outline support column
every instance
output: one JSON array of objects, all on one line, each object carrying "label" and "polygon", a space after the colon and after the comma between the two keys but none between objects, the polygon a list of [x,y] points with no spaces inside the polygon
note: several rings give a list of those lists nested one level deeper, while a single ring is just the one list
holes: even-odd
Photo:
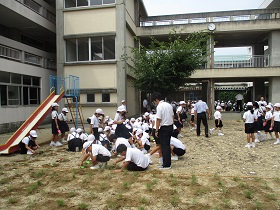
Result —
[{"label": "support column", "polygon": [[126,91],[127,93],[126,87],[127,83],[126,82],[126,62],[122,60],[121,61],[121,56],[126,53],[126,30],[125,9],[125,1],[123,0],[117,0],[116,3],[116,31],[115,54],[117,62],[116,74],[117,84],[117,104],[120,105],[123,99],[127,101],[126,98]]},{"label": "support column", "polygon": [[280,66],[280,58],[279,60],[280,54],[280,31],[272,31],[271,33],[270,31],[268,43],[269,48],[270,62],[270,66]]},{"label": "support column", "polygon": [[57,54],[57,76],[62,76],[63,78],[65,77],[64,72],[64,62],[65,56],[64,41],[63,37],[64,33],[64,16],[63,12],[64,6],[64,0],[56,0],[56,36]]},{"label": "support column", "polygon": [[208,68],[212,69],[214,66],[214,38],[213,34],[210,34],[210,36],[207,42],[207,68]]},{"label": "support column", "polygon": [[267,102],[270,102],[274,104],[277,102],[279,103],[280,101],[280,94],[279,87],[280,81],[280,77],[273,77],[269,79],[269,94],[268,94],[269,96],[267,100]]},{"label": "support column", "polygon": [[255,101],[259,101],[262,96],[267,100],[266,98],[266,94],[264,93],[266,93],[265,89],[266,91],[265,84],[265,80],[261,79],[255,79],[255,81],[253,83],[253,89],[252,100]]}]

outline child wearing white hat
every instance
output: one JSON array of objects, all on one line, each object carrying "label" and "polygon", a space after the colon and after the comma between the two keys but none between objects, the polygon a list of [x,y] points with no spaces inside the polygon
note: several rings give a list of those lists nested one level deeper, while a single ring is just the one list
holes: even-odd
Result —
[{"label": "child wearing white hat", "polygon": [[209,130],[209,133],[212,134],[215,129],[218,129],[218,136],[224,136],[224,133],[223,135],[221,128],[222,130],[223,125],[222,120],[222,113],[221,115],[222,108],[221,106],[217,106],[216,109],[215,114],[214,112],[215,123],[215,127]]},{"label": "child wearing white hat", "polygon": [[[254,128],[254,123],[257,119],[258,118],[256,114],[254,113],[253,106],[252,102],[248,102],[247,105],[247,110],[243,115],[243,120],[245,123],[245,132],[247,136],[247,144],[244,146],[247,148],[253,148],[255,147],[255,143]],[[252,138],[252,142],[251,140]]]},{"label": "child wearing white hat", "polygon": [[103,117],[102,118],[101,122],[103,123],[104,117],[104,113],[102,109],[98,108],[93,115],[91,119],[90,127],[91,131],[92,132],[90,133],[94,135],[96,140],[99,140],[99,137],[98,128],[101,126],[99,121],[99,117]]},{"label": "child wearing white hat", "polygon": [[29,136],[25,137],[20,143],[20,147],[21,149],[20,154],[31,154],[31,155],[36,153],[36,151],[34,150],[36,150],[40,147],[37,143],[36,141],[35,141],[38,136],[36,131],[35,130],[31,130],[29,134]]},{"label": "child wearing white hat", "polygon": [[275,103],[274,107],[275,109],[273,113],[272,121],[271,126],[271,128],[272,126],[275,134],[276,140],[277,141],[273,144],[277,145],[275,144],[280,144],[279,134],[280,130],[280,103]]},{"label": "child wearing white hat", "polygon": [[67,116],[66,116],[69,111],[68,110],[65,106],[62,110],[62,111],[58,116],[60,128],[61,134],[61,141],[62,143],[66,143],[67,141],[63,138],[65,137],[65,133],[69,131],[69,127],[67,123]]},{"label": "child wearing white hat", "polygon": [[52,111],[51,115],[52,119],[52,135],[53,133],[51,144],[50,142],[50,146],[62,146],[62,145],[58,140],[58,133],[59,135],[61,131],[60,130],[58,116],[58,106],[60,106],[56,103],[53,103],[52,106]]},{"label": "child wearing white hat", "polygon": [[266,139],[268,139],[267,137],[269,133],[270,137],[270,140],[274,139],[273,138],[272,134],[273,130],[273,128],[271,126],[271,122],[273,117],[272,112],[273,109],[271,105],[267,105],[266,108],[265,120],[264,125],[264,130],[266,135]]}]

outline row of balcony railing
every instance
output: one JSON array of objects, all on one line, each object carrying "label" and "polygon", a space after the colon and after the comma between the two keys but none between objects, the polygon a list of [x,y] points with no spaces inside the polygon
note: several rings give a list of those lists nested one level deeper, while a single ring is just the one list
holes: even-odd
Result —
[{"label": "row of balcony railing", "polygon": [[51,59],[36,55],[17,49],[12,48],[2,45],[0,45],[0,57],[13,60],[24,63],[37,66],[44,68],[56,70],[56,61]]},{"label": "row of balcony railing", "polygon": [[56,18],[55,14],[54,14],[41,5],[36,2],[32,0],[14,0],[22,4],[32,10],[38,14],[42,16],[51,22],[55,24],[56,22]]},{"label": "row of balcony railing", "polygon": [[267,9],[247,10],[233,11],[211,12],[203,13],[183,14],[173,15],[157,16],[153,16],[142,18],[141,17],[140,26],[144,27],[149,26],[161,26],[168,25],[191,24],[200,23],[219,22],[242,21],[267,20],[276,19],[280,18],[280,8],[276,9]]}]

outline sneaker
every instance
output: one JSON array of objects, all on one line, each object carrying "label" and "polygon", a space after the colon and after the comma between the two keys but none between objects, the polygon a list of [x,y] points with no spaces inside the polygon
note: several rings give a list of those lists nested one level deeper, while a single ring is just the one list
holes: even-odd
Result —
[{"label": "sneaker", "polygon": [[209,134],[211,135],[215,129],[213,128],[211,129],[209,129]]},{"label": "sneaker", "polygon": [[245,146],[246,148],[250,148],[251,146],[250,142],[249,144],[248,142]]},{"label": "sneaker", "polygon": [[277,145],[275,144],[280,144],[280,139],[276,139],[278,140],[273,144]]},{"label": "sneaker", "polygon": [[167,167],[159,166],[157,167],[161,170],[166,170],[171,169],[171,166]]},{"label": "sneaker", "polygon": [[92,166],[89,168],[95,170],[100,168],[101,167],[97,164],[98,165]]},{"label": "sneaker", "polygon": [[255,139],[255,143],[260,143],[260,140],[259,139]]},{"label": "sneaker", "polygon": [[64,145],[62,144],[58,141],[55,143],[55,146],[59,147]]},{"label": "sneaker", "polygon": [[178,134],[178,138],[179,137],[183,138],[184,136],[182,134]]},{"label": "sneaker", "polygon": [[250,147],[255,148],[255,143],[253,141],[250,145]]},{"label": "sneaker", "polygon": [[27,154],[32,155],[33,153],[29,150],[27,150]]},{"label": "sneaker", "polygon": [[158,161],[161,165],[163,162],[163,158],[161,156]]},{"label": "sneaker", "polygon": [[218,133],[218,136],[224,136],[224,134],[222,133]]},{"label": "sneaker", "polygon": [[174,161],[178,160],[178,156],[176,154],[175,156],[171,156],[171,160],[176,160]]},{"label": "sneaker", "polygon": [[51,141],[50,145],[51,147],[56,145],[57,144],[53,141]]},{"label": "sneaker", "polygon": [[63,140],[62,138],[61,143],[67,143],[67,142],[64,138]]}]

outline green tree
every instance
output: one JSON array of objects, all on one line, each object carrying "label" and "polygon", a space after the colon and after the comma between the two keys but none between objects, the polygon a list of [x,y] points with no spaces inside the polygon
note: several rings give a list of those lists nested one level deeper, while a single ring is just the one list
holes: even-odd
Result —
[{"label": "green tree", "polygon": [[151,43],[146,47],[141,45],[137,48],[131,48],[132,55],[128,56],[124,56],[124,59],[129,60],[129,59],[133,62],[133,66],[131,69],[135,79],[134,82],[134,86],[140,90],[149,93],[156,91],[160,92],[164,94],[169,94],[183,86],[184,86],[190,76],[194,73],[195,69],[198,69],[205,65],[206,47],[208,36],[206,33],[197,32],[197,33],[188,34],[184,38],[175,33],[170,34],[168,41],[164,42],[152,38]]}]

